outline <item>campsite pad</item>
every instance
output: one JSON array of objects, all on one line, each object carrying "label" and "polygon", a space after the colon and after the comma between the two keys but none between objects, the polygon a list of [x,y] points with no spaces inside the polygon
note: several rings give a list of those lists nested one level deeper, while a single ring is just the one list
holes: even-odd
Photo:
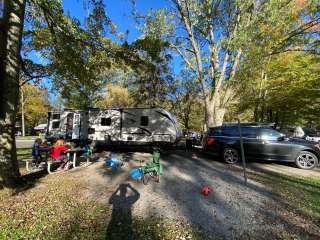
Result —
[{"label": "campsite pad", "polygon": [[[276,237],[278,232],[284,231],[289,227],[293,227],[295,223],[283,218],[278,211],[282,210],[282,200],[278,198],[262,184],[248,179],[248,186],[244,185],[241,169],[237,166],[231,166],[220,162],[208,160],[190,153],[181,152],[183,151],[161,156],[165,168],[160,183],[154,182],[146,186],[140,182],[132,179],[129,172],[134,168],[140,166],[139,162],[132,159],[149,161],[151,154],[145,153],[126,153],[125,158],[128,163],[116,172],[106,170],[104,163],[104,158],[79,173],[88,184],[87,197],[110,206],[109,201],[112,194],[116,191],[120,184],[128,183],[140,194],[140,198],[130,207],[133,215],[141,217],[160,217],[174,219],[185,220],[201,231],[221,236],[227,238],[245,238],[249,235],[268,239],[274,233]],[[200,192],[203,185],[209,185],[213,190],[206,198]],[[280,206],[275,210],[273,206]],[[132,194],[128,191],[128,195]]]},{"label": "campsite pad", "polygon": [[[161,156],[164,166],[164,174],[161,178],[160,183],[153,183],[146,186],[130,177],[130,170],[141,165],[138,161],[129,161],[135,159],[148,161],[152,155],[147,153],[127,153],[125,157],[128,163],[116,173],[105,169],[103,160],[89,167],[85,172],[81,172],[89,187],[87,193],[90,198],[109,205],[109,199],[121,183],[129,183],[139,192],[140,197],[131,207],[133,216],[150,217],[160,217],[174,219],[186,220],[198,229],[207,232],[211,232],[227,238],[245,238],[249,235],[269,238],[270,234],[284,231],[290,225],[295,223],[289,223],[280,216],[276,209],[272,207],[277,205],[278,199],[261,184],[249,179],[248,186],[244,186],[241,168],[214,161],[203,159],[189,153],[178,152]],[[206,197],[199,193],[203,185],[209,186],[214,190]]]}]

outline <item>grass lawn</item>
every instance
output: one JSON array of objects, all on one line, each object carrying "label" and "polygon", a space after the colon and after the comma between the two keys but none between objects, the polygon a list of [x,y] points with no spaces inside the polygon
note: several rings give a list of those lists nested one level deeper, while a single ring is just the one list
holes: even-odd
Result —
[{"label": "grass lawn", "polygon": [[85,197],[86,188],[81,181],[69,174],[55,174],[44,177],[38,182],[36,186],[31,185],[27,186],[23,189],[19,189],[14,194],[4,189],[0,190],[0,239],[121,239],[121,237],[133,236],[136,239],[148,239],[152,240],[157,239],[202,239],[200,235],[191,228],[187,223],[168,220],[166,219],[154,219],[130,218],[121,214],[113,214],[111,209],[106,205],[92,201]]},{"label": "grass lawn", "polygon": [[320,178],[295,177],[272,173],[267,174],[255,175],[256,180],[260,181],[264,183],[270,187],[274,192],[287,201],[295,210],[300,212],[306,216],[309,216],[311,219],[318,220],[320,219]]},{"label": "grass lawn", "polygon": [[280,234],[283,239],[309,239],[306,235],[312,236],[310,239],[318,239],[319,234],[320,216],[320,178],[302,177],[294,177],[271,172],[269,173],[258,173],[250,174],[250,178],[262,183],[266,185],[267,187],[279,200],[275,205],[268,205],[273,211],[282,212],[283,217],[287,220],[288,225],[284,232]]},{"label": "grass lawn", "polygon": [[18,160],[24,160],[22,159],[32,158],[32,152],[31,148],[17,148],[17,156]]},{"label": "grass lawn", "polygon": [[33,140],[39,137],[37,136],[16,136],[16,140]]}]

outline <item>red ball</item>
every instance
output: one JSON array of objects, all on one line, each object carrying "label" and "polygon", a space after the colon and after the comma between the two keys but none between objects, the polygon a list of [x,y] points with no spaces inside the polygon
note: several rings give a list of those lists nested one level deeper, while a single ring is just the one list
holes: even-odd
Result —
[{"label": "red ball", "polygon": [[208,196],[209,192],[213,191],[207,186],[203,186],[205,187],[202,187],[201,192],[204,196]]}]

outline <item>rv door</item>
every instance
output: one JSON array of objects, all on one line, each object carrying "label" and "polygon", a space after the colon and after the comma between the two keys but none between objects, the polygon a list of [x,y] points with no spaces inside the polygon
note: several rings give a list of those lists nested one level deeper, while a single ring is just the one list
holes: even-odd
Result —
[{"label": "rv door", "polygon": [[80,137],[80,127],[81,127],[80,125],[81,123],[80,119],[80,115],[79,113],[75,113],[74,116],[73,124],[72,135],[72,139],[79,139]]},{"label": "rv door", "polygon": [[74,113],[70,112],[68,114],[67,112],[66,121],[66,140],[71,140],[73,136],[73,132],[74,120]]}]

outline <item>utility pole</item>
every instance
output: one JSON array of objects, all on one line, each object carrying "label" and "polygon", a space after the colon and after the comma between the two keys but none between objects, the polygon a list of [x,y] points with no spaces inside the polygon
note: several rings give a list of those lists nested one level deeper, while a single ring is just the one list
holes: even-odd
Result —
[{"label": "utility pole", "polygon": [[243,142],[241,127],[240,119],[239,118],[237,119],[238,123],[238,127],[240,142],[241,156],[243,167],[244,176],[245,186],[247,183],[247,179],[246,168],[246,164],[244,151]]}]

